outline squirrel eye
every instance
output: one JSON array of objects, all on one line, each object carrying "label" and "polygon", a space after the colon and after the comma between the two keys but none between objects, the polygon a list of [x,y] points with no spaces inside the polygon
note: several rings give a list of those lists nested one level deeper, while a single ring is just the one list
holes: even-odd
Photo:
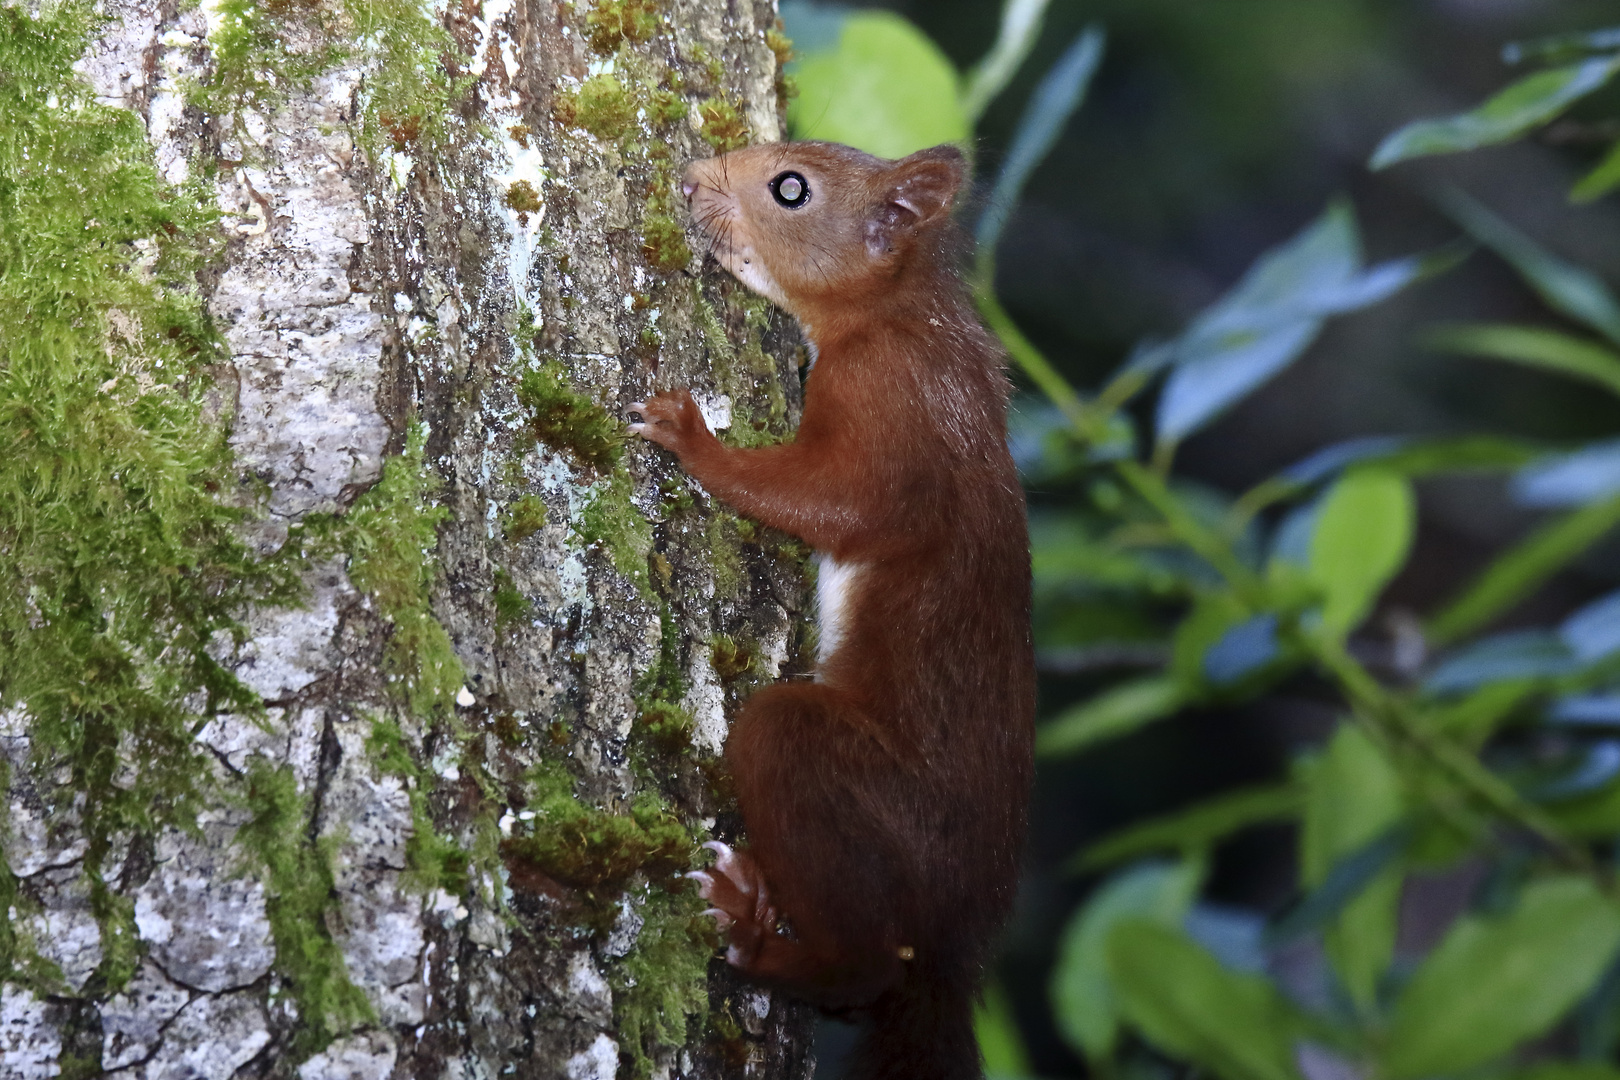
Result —
[{"label": "squirrel eye", "polygon": [[809,185],[802,175],[789,171],[776,176],[769,185],[773,195],[778,203],[785,207],[796,209],[804,205],[809,201],[810,193]]}]

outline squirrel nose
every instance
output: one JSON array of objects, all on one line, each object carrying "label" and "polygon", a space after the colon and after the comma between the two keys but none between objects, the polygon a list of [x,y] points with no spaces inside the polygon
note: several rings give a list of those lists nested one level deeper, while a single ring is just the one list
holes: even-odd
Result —
[{"label": "squirrel nose", "polygon": [[696,172],[696,164],[689,166],[684,172],[680,186],[681,191],[686,201],[690,203],[697,189],[700,185]]}]

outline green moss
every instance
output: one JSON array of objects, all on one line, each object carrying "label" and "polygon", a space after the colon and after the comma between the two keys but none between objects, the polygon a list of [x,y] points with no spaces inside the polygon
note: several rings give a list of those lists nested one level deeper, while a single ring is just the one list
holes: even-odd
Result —
[{"label": "green moss", "polygon": [[543,205],[539,194],[531,182],[519,179],[508,187],[503,200],[507,207],[518,212],[538,212]]},{"label": "green moss", "polygon": [[694,317],[710,355],[710,363],[720,389],[736,398],[736,376],[737,354],[723,323],[703,292],[699,281],[694,277],[691,292]]},{"label": "green moss", "polygon": [[102,959],[94,974],[97,984],[113,991],[123,989],[134,975],[144,951],[139,939],[133,899],[115,892],[98,871],[90,879],[90,906],[99,926]]},{"label": "green moss", "polygon": [[543,207],[543,202],[539,193],[532,183],[526,180],[518,180],[509,186],[503,198],[504,205],[516,212],[520,226],[528,226],[527,214],[539,212]]},{"label": "green moss", "polygon": [[666,802],[653,791],[636,795],[626,813],[612,813],[583,804],[573,795],[573,782],[564,765],[544,761],[529,773],[534,793],[529,808],[535,815],[526,834],[513,836],[500,843],[504,858],[529,864],[559,883],[584,889],[616,892],[636,872],[653,879],[668,881],[692,864],[697,850],[690,830],[679,820]]},{"label": "green moss", "polygon": [[652,544],[652,525],[631,501],[632,483],[628,470],[621,466],[613,471],[608,480],[583,510],[574,533],[587,545],[598,544],[607,552],[616,569],[633,582],[645,600],[655,601],[648,569],[648,558]]},{"label": "green moss", "polygon": [[528,620],[531,613],[531,605],[521,591],[515,587],[510,572],[498,569],[493,577],[495,586],[493,599],[496,615],[497,628],[505,629]]},{"label": "green moss", "polygon": [[653,36],[660,22],[663,0],[598,0],[596,7],[586,15],[587,41],[593,50],[604,55],[613,53],[626,41],[642,43]]},{"label": "green moss", "polygon": [[692,252],[685,239],[684,211],[675,198],[677,178],[671,164],[661,163],[656,168],[648,197],[643,208],[642,243],[643,255],[652,266],[668,274],[683,269],[691,262]]},{"label": "green moss", "polygon": [[677,272],[691,263],[692,252],[686,241],[684,224],[669,210],[668,199],[656,193],[648,198],[644,208],[642,242],[642,251],[649,264],[666,273]]},{"label": "green moss", "polygon": [[690,749],[695,720],[689,711],[679,705],[663,700],[653,700],[644,707],[639,716],[640,732],[660,751],[672,754],[678,754]]},{"label": "green moss", "polygon": [[423,772],[414,759],[397,722],[384,717],[373,717],[366,745],[368,758],[379,772],[401,778],[407,790],[412,820],[412,833],[406,844],[406,884],[423,892],[440,889],[460,897],[470,889],[470,857],[466,851],[438,833],[430,812]]},{"label": "green moss", "polygon": [[[113,836],[193,824],[210,766],[192,733],[218,711],[257,715],[261,703],[217,658],[217,643],[242,640],[239,615],[255,603],[290,604],[300,594],[295,566],[258,560],[238,537],[245,512],[220,504],[215,493],[236,486],[223,433],[202,421],[207,366],[222,355],[196,287],[196,275],[216,250],[216,212],[202,182],[177,192],[160,181],[140,118],[125,109],[101,107],[73,69],[102,24],[90,5],[70,0],[46,6],[0,6],[0,538],[0,702],[25,708],[35,764],[68,782],[42,784],[60,812],[76,801],[87,847],[83,865],[105,945],[101,983],[116,990],[130,971],[134,937],[131,912],[101,876]],[[0,947],[10,968],[46,975],[10,929]]]},{"label": "green moss", "polygon": [[685,1046],[690,1034],[704,1027],[708,1012],[707,974],[709,961],[718,943],[711,918],[699,914],[701,906],[685,889],[680,893],[654,892],[639,911],[644,923],[634,948],[612,971],[615,1021],[621,1046],[630,1054],[633,1075],[642,1079],[651,1075],[656,1052]]},{"label": "green moss", "polygon": [[380,481],[356,501],[343,522],[340,540],[350,557],[349,574],[355,586],[370,596],[392,628],[382,661],[394,694],[415,715],[426,718],[451,714],[454,698],[466,676],[447,634],[431,611],[430,600],[436,572],[437,527],[450,512],[428,501],[440,482],[423,460],[427,428],[418,421],[409,427],[403,453],[386,461]]},{"label": "green moss", "polygon": [[[343,50],[331,36],[333,12],[319,3],[294,0],[221,0],[214,8],[215,25],[209,31],[209,44],[214,64],[209,78],[193,87],[192,103],[218,115],[238,115],[251,109],[264,115],[273,112],[293,89],[306,86],[314,76],[343,60]],[[294,46],[294,40],[318,42],[314,49]]]},{"label": "green moss", "polygon": [[740,358],[749,370],[757,376],[756,384],[765,387],[769,420],[779,426],[787,417],[787,401],[780,382],[776,377],[776,362],[764,349],[764,337],[769,325],[773,305],[761,298],[749,295],[740,302],[744,315],[745,334]]},{"label": "green moss", "polygon": [[574,104],[574,123],[599,138],[606,140],[617,139],[628,133],[634,123],[639,105],[635,94],[613,74],[600,74],[590,78],[579,89]]},{"label": "green moss", "polygon": [[[212,114],[231,116],[239,126],[244,112],[273,113],[292,91],[307,88],[314,76],[348,62],[368,72],[361,88],[360,141],[374,159],[385,146],[400,152],[437,152],[448,138],[446,119],[454,114],[452,103],[471,89],[471,74],[452,77],[445,61],[459,52],[449,32],[413,0],[223,0],[215,8],[217,24],[208,37],[215,64],[210,74],[192,93],[193,102]],[[252,139],[245,139],[242,146],[251,149]]]},{"label": "green moss", "polygon": [[792,40],[786,35],[779,19],[778,24],[766,30],[765,35],[765,43],[775,56],[779,67],[788,64],[794,57],[794,48]]},{"label": "green moss", "polygon": [[678,749],[684,749],[688,740],[675,738],[683,726],[688,733],[693,724],[690,714],[678,704],[683,698],[688,688],[681,662],[683,641],[681,628],[668,603],[660,604],[660,642],[658,658],[652,667],[637,677],[634,694],[644,723],[656,742],[667,735],[671,741],[679,741]]},{"label": "green moss", "polygon": [[756,658],[756,650],[751,644],[740,642],[728,635],[720,634],[711,638],[711,662],[717,675],[723,680],[728,682],[733,681],[752,671]]},{"label": "green moss", "polygon": [[446,59],[459,57],[458,44],[442,23],[416,0],[342,0],[342,12],[352,23],[334,25],[332,38],[342,43],[347,61],[358,61],[369,71],[362,87],[361,141],[375,156],[380,136],[390,126],[408,126],[416,131],[413,150],[430,155],[438,154],[451,136],[447,121],[456,115],[455,103],[469,92],[476,79],[469,71],[453,76]]},{"label": "green moss", "polygon": [[689,114],[689,107],[686,101],[677,93],[671,90],[661,89],[650,94],[648,105],[648,114],[659,125],[670,125],[685,119]]},{"label": "green moss", "polygon": [[337,910],[330,841],[311,838],[308,805],[298,790],[292,770],[256,759],[249,772],[246,802],[251,819],[240,828],[236,837],[243,848],[257,856],[264,869],[266,913],[276,951],[276,965],[298,1007],[298,1026],[292,1040],[291,1057],[300,1061],[326,1047],[336,1036],[375,1017],[365,995],[349,980],[342,953],[328,931],[328,920]]},{"label": "green moss", "polygon": [[746,118],[736,104],[724,96],[714,96],[699,105],[699,114],[703,122],[699,133],[719,154],[746,147],[750,140],[750,131]]},{"label": "green moss", "polygon": [[739,596],[746,580],[746,570],[741,555],[738,528],[740,521],[733,513],[716,508],[706,523],[706,536],[717,597],[730,599]]},{"label": "green moss", "polygon": [[544,528],[547,523],[547,506],[540,497],[531,494],[519,498],[508,509],[504,531],[507,540],[514,543],[520,542]]},{"label": "green moss", "polygon": [[776,67],[775,88],[779,102],[784,105],[790,100],[798,96],[798,87],[795,79],[787,73],[786,67],[794,58],[795,54],[792,40],[784,32],[782,21],[778,19],[777,24],[765,32],[765,42],[776,57]]},{"label": "green moss", "polygon": [[661,482],[658,489],[664,506],[673,511],[691,510],[697,503],[690,489],[684,481],[677,477],[671,477]]},{"label": "green moss", "polygon": [[597,471],[608,471],[617,464],[622,456],[625,431],[623,424],[589,398],[573,389],[560,362],[554,360],[524,372],[517,389],[517,398],[529,413],[529,428],[535,438],[552,448],[567,451]]},{"label": "green moss", "polygon": [[703,79],[709,87],[718,87],[724,80],[724,71],[720,61],[716,58],[701,44],[693,44],[686,55],[691,61],[700,67]]}]

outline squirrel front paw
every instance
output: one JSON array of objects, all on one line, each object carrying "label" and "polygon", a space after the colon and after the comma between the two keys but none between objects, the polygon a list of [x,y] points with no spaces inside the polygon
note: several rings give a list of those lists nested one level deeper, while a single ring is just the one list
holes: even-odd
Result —
[{"label": "squirrel front paw", "polygon": [[745,969],[751,966],[766,935],[775,933],[778,916],[757,865],[747,853],[736,851],[724,843],[712,841],[702,845],[716,853],[716,861],[712,869],[692,872],[685,875],[698,883],[699,896],[714,905],[703,913],[715,917],[720,927],[729,930],[727,960],[732,966]]},{"label": "squirrel front paw", "polygon": [[643,416],[643,422],[629,424],[629,430],[680,455],[692,447],[697,439],[710,434],[701,411],[688,390],[684,388],[657,394],[646,402],[633,402],[628,406],[629,412]]}]

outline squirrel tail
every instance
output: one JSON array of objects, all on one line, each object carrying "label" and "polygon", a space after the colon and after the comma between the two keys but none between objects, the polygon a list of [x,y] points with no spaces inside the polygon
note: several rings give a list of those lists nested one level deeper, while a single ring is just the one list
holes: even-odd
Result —
[{"label": "squirrel tail", "polygon": [[973,990],[947,978],[932,978],[914,969],[904,984],[884,994],[871,1008],[870,1025],[855,1048],[848,1072],[849,1080],[983,1080],[980,1054],[973,1027]]}]

